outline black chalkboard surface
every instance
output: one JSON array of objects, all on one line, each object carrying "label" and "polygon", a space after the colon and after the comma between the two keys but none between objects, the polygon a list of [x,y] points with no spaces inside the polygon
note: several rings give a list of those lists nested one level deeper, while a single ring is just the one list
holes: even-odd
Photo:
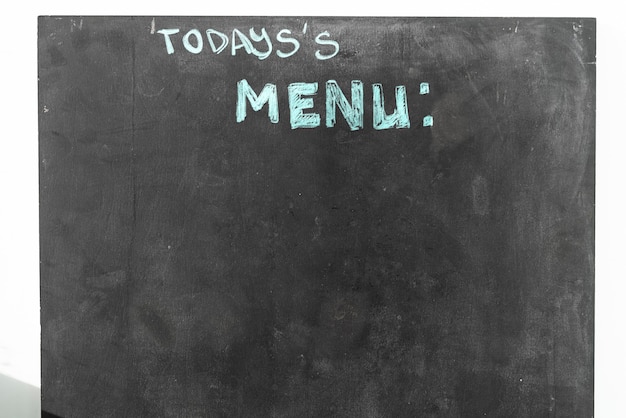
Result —
[{"label": "black chalkboard surface", "polygon": [[238,17],[51,17],[38,19],[42,370],[42,409],[62,417],[590,417],[593,413],[595,26],[594,19]]}]

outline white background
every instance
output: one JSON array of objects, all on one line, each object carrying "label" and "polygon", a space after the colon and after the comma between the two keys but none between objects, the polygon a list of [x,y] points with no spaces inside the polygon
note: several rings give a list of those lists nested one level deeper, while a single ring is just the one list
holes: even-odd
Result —
[{"label": "white background", "polygon": [[40,367],[38,216],[37,93],[37,15],[250,15],[321,16],[345,15],[378,16],[421,16],[566,17],[597,17],[597,146],[596,209],[596,288],[595,391],[596,417],[623,417],[626,341],[624,321],[624,271],[626,227],[623,214],[624,206],[626,157],[623,153],[626,139],[625,91],[622,76],[626,76],[626,51],[623,18],[618,1],[565,2],[560,5],[545,1],[527,0],[512,4],[493,1],[473,3],[468,1],[439,2],[389,1],[353,6],[332,0],[302,2],[272,1],[255,3],[230,1],[221,6],[209,1],[189,2],[182,7],[166,1],[161,5],[114,0],[103,2],[53,1],[37,6],[11,4],[3,16],[1,46],[2,87],[0,91],[2,134],[0,143],[0,378],[10,377],[25,384],[5,387],[0,379],[0,416],[20,418],[40,416],[38,394]]}]

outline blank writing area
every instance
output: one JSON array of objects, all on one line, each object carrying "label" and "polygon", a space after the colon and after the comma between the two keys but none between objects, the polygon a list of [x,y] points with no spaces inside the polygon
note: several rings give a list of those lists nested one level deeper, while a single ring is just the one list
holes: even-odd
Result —
[{"label": "blank writing area", "polygon": [[595,110],[595,20],[586,19],[476,19],[128,17],[44,17],[39,19],[39,50],[42,408],[59,416],[421,416],[591,416],[593,409],[593,349]]}]

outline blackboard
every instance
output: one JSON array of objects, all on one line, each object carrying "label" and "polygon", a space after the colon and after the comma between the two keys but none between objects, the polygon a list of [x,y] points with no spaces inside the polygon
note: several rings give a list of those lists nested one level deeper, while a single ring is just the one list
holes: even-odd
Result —
[{"label": "blackboard", "polygon": [[40,17],[38,39],[42,372],[42,409],[62,417],[330,416],[345,417],[527,416],[590,417],[593,413],[595,105],[595,19],[573,18],[135,17]]}]

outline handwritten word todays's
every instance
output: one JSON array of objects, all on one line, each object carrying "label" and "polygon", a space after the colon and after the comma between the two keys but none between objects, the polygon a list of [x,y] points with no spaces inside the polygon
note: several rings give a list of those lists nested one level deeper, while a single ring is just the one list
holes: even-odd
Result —
[{"label": "handwritten word todays's", "polygon": [[[228,50],[232,56],[242,52],[256,56],[259,60],[263,60],[274,54],[281,58],[291,57],[299,51],[301,44],[295,33],[288,29],[282,29],[276,33],[274,37],[270,36],[265,28],[261,28],[258,32],[255,28],[250,28],[247,35],[238,29],[232,29],[230,36],[226,33],[210,28],[203,32],[194,28],[181,35],[180,28],[159,29],[157,33],[163,35],[166,50],[168,54],[173,54],[178,50],[182,49],[192,54],[199,54],[205,51],[210,51],[216,55]],[[339,44],[333,39],[328,31],[319,32],[314,38],[314,43],[320,47],[315,52],[315,57],[319,60],[325,60],[335,57],[339,51]],[[306,34],[307,28],[306,22],[302,30],[302,34]]]}]

